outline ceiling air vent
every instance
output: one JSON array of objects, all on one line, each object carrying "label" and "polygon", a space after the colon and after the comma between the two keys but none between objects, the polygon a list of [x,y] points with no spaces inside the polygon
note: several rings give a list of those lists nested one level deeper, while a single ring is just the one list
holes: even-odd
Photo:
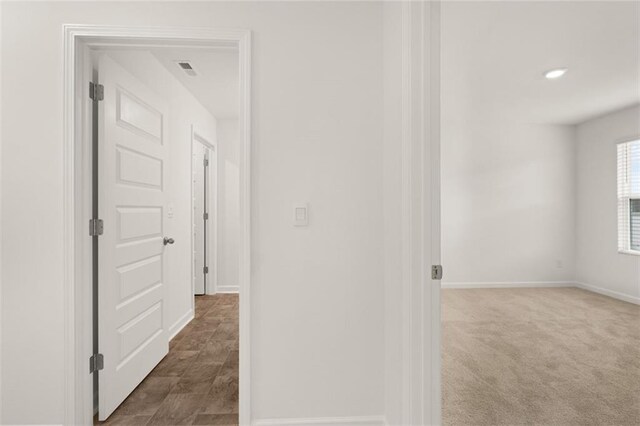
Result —
[{"label": "ceiling air vent", "polygon": [[174,62],[180,67],[181,71],[182,69],[187,75],[192,76],[196,76],[197,74],[192,65],[189,61],[183,60],[179,60]]}]

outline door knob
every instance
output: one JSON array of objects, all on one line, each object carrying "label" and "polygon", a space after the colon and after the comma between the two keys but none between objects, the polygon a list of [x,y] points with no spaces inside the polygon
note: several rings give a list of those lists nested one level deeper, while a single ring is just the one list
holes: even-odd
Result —
[{"label": "door knob", "polygon": [[174,244],[174,240],[175,239],[166,237],[163,239],[163,243],[165,246],[169,244]]}]

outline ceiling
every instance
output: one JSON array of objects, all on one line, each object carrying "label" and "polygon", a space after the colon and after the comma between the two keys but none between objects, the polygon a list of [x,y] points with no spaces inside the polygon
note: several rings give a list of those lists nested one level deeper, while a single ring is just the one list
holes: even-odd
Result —
[{"label": "ceiling", "polygon": [[[575,124],[640,102],[640,2],[476,2],[445,2],[442,7],[442,82],[443,98],[448,105],[465,107],[488,114],[517,119],[532,123],[559,124]],[[567,75],[557,80],[546,80],[543,75],[546,70],[568,67]]]},{"label": "ceiling", "polygon": [[[168,71],[173,75],[195,96],[198,101],[218,119],[234,119],[238,117],[239,80],[239,58],[237,49],[231,48],[218,48],[214,49],[202,48],[158,48],[150,51]],[[193,67],[197,75],[193,76],[188,75],[177,65],[176,61],[184,61],[188,61]]]}]

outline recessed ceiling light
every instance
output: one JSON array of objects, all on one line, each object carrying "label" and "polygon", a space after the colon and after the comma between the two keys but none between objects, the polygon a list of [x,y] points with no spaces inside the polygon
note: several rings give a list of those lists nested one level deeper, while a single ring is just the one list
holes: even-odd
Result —
[{"label": "recessed ceiling light", "polygon": [[550,70],[544,73],[545,78],[550,79],[556,79],[561,77],[567,72],[567,68],[558,68],[560,69],[556,69]]}]

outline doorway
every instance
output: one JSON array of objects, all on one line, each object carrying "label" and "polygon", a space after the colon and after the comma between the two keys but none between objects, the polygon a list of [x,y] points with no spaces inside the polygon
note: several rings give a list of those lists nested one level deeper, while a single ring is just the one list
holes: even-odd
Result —
[{"label": "doorway", "polygon": [[[630,3],[500,2],[483,1],[462,3],[442,2],[442,253],[446,273],[442,291],[443,359],[443,425],[549,424],[638,424],[640,405],[623,403],[629,395],[625,390],[640,380],[627,366],[628,348],[640,347],[631,330],[637,330],[638,310],[630,290],[638,284],[640,268],[621,250],[629,245],[629,218],[618,202],[634,174],[617,154],[616,142],[629,140],[640,127],[638,108],[640,75],[637,61],[627,61],[638,53],[638,5]],[[616,70],[616,74],[596,72],[600,66]]]},{"label": "doorway", "polygon": [[192,134],[192,149],[193,153],[192,172],[193,177],[192,186],[193,215],[193,286],[195,295],[213,294],[216,290],[217,274],[217,223],[218,214],[217,207],[217,152],[215,146],[204,138],[193,129]]},{"label": "doorway", "polygon": [[[243,382],[239,384],[239,422],[249,423],[249,369],[249,169],[247,160],[250,156],[249,113],[249,49],[250,35],[249,31],[177,30],[65,26],[66,78],[66,134],[71,150],[68,159],[74,170],[71,186],[74,190],[72,200],[74,238],[71,289],[74,310],[67,318],[69,363],[68,368],[68,408],[75,423],[90,424],[94,413],[93,375],[98,375],[98,390],[111,381],[111,391],[126,396],[139,379],[166,354],[171,334],[168,329],[177,325],[176,333],[190,322],[193,314],[179,318],[175,324],[168,324],[162,288],[166,269],[172,262],[166,260],[166,253],[181,244],[191,247],[187,239],[183,241],[173,238],[165,219],[171,219],[178,206],[159,195],[169,186],[164,177],[162,160],[166,159],[161,142],[166,133],[162,102],[157,102],[140,87],[132,91],[123,86],[136,88],[129,78],[108,65],[98,74],[116,76],[110,88],[95,86],[92,59],[98,51],[124,47],[133,49],[167,47],[236,48],[239,59],[239,107],[240,187],[239,279],[240,299],[236,309],[240,312],[238,369]],[[113,173],[116,184],[102,203],[103,208],[112,207],[110,220],[100,223],[93,220],[90,236],[86,231],[86,223],[96,218],[92,213],[92,147],[84,144],[92,135],[91,116],[95,103],[110,95],[110,104],[98,102],[101,118],[100,138],[106,135],[105,111],[115,117],[110,128],[119,136],[117,144],[107,157],[114,167],[102,173]],[[108,347],[113,358],[93,351],[92,308],[93,291],[79,284],[92,280],[91,246],[95,237],[103,247],[103,257],[110,241],[121,248],[111,252],[114,268],[100,267],[101,281],[116,279],[118,296],[127,289],[127,300],[112,298],[113,310],[101,305],[100,314],[111,319],[101,324],[99,335],[106,338],[108,325],[112,325],[112,345],[103,340],[100,350]],[[116,377],[127,362],[135,372],[120,379]],[[110,321],[126,309],[129,322]],[[151,356],[139,356],[152,346],[156,348]],[[146,368],[133,368],[144,357]],[[97,373],[86,374],[89,362]],[[140,301],[153,298],[150,307]],[[157,240],[162,245],[160,251],[155,250]],[[127,260],[123,256],[127,253],[133,258]],[[107,412],[116,408],[108,405]],[[194,291],[190,290],[192,305]]]}]

